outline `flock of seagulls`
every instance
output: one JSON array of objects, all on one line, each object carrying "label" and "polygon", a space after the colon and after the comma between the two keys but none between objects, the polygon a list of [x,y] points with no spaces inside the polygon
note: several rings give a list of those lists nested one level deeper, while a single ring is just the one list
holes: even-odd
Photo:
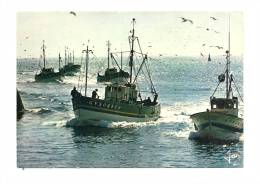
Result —
[{"label": "flock of seagulls", "polygon": [[[194,24],[194,21],[190,19],[184,17],[180,17],[181,21],[181,23],[187,23],[187,22],[191,24]],[[196,26],[196,28],[203,29],[207,31],[211,31],[217,34],[219,33],[219,32],[211,28],[199,26]],[[217,21],[219,19],[217,18],[212,16],[209,18],[213,21]],[[218,49],[223,49],[223,47],[221,46],[215,45],[217,46],[208,46],[210,47],[214,47]],[[204,43],[203,42],[202,47],[204,47],[207,45]],[[204,54],[202,53],[200,53],[200,56],[204,57]]]},{"label": "flock of seagulls", "polygon": [[[183,17],[180,17],[182,22],[183,23],[187,23],[194,24],[193,20]],[[205,27],[198,26],[195,28],[204,29],[207,31],[212,31],[216,33],[220,33],[218,31]],[[223,49],[223,47],[217,45],[215,46],[210,45],[212,46],[208,46],[210,47],[214,47],[218,49]],[[77,15],[74,11],[71,11],[68,13],[74,16],[78,16]],[[218,19],[212,16],[209,18],[214,21],[217,21]],[[204,47],[207,45],[204,43],[203,42],[202,47]],[[202,53],[199,54],[203,57],[204,57],[204,54]],[[29,36],[26,36],[25,39],[29,39]],[[147,46],[151,48],[153,46],[151,45]],[[163,54],[159,54],[159,57],[163,56],[161,55]],[[24,53],[25,52],[28,50],[24,49]],[[177,54],[174,56],[178,56]]]}]

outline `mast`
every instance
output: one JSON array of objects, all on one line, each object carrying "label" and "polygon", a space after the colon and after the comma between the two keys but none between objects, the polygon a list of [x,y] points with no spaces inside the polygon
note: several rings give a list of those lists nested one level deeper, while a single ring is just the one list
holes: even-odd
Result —
[{"label": "mast", "polygon": [[59,72],[60,70],[60,63],[61,59],[60,52],[59,54]]},{"label": "mast", "polygon": [[121,71],[122,69],[122,56],[123,58],[122,53],[122,48],[121,51]]},{"label": "mast", "polygon": [[226,63],[226,98],[229,98],[230,96],[230,91],[229,82],[229,78],[230,62],[230,16],[229,19],[229,26],[228,41],[228,50],[226,52],[227,56],[226,57],[227,62]]},{"label": "mast", "polygon": [[85,83],[85,97],[87,94],[87,83],[88,69],[88,62],[89,58],[87,57],[89,56],[88,53],[88,46],[87,44],[86,57],[86,72],[85,76],[86,74]]},{"label": "mast", "polygon": [[107,41],[108,51],[107,49],[108,53],[108,57],[107,55],[108,59],[107,57],[108,61],[107,59],[108,63],[108,69],[110,66],[110,48],[111,44],[109,40]]},{"label": "mast", "polygon": [[132,83],[132,75],[133,65],[133,61],[134,47],[134,38],[135,40],[134,32],[135,18],[132,19],[133,26],[131,40],[131,44],[130,59],[130,63],[129,61],[130,69],[130,83]]},{"label": "mast", "polygon": [[64,64],[66,65],[67,58],[67,54],[66,49],[67,49],[65,45],[65,59]]},{"label": "mast", "polygon": [[74,49],[73,51],[73,65],[74,63]]},{"label": "mast", "polygon": [[88,69],[89,56],[89,52],[92,52],[92,50],[89,50],[89,48],[87,44],[87,49],[82,51],[82,52],[86,52],[86,56],[85,67],[86,65],[85,69],[86,67],[85,74],[86,78],[85,79],[85,96],[87,96],[87,83]]},{"label": "mast", "polygon": [[43,58],[44,64],[44,68],[45,70],[46,61],[45,54],[45,50],[44,39],[43,41],[43,47],[42,45],[43,53]]}]

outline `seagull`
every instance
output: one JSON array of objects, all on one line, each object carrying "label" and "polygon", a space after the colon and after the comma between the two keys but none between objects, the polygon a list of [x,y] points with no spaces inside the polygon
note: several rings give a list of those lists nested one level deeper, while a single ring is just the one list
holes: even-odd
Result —
[{"label": "seagull", "polygon": [[206,44],[205,43],[201,46],[204,47]]},{"label": "seagull", "polygon": [[25,52],[28,50],[24,49],[24,53]]},{"label": "seagull", "polygon": [[203,57],[205,56],[201,53],[199,54]]},{"label": "seagull", "polygon": [[163,56],[161,55],[163,54],[159,54],[159,57]]},{"label": "seagull", "polygon": [[219,46],[209,46],[211,47],[215,47],[219,49],[223,49],[223,47]]},{"label": "seagull", "polygon": [[211,19],[215,21],[215,20],[219,20],[214,17],[210,17]]},{"label": "seagull", "polygon": [[74,15],[75,17],[76,15],[76,13],[72,11],[70,11],[70,14]]},{"label": "seagull", "polygon": [[150,44],[148,47],[152,47]]},{"label": "seagull", "polygon": [[193,21],[189,19],[183,18],[185,17],[180,17],[182,20],[182,22],[187,22],[187,21],[191,23],[192,25],[193,23]]}]

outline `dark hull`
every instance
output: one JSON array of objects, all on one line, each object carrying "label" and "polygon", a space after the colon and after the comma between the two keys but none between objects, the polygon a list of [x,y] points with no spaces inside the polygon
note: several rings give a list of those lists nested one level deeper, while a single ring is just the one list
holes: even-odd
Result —
[{"label": "dark hull", "polygon": [[73,74],[74,74],[74,73],[79,71],[81,67],[81,65],[71,64],[67,64],[69,65],[65,65],[61,70],[61,71],[64,75],[69,74],[67,75]]},{"label": "dark hull", "polygon": [[55,81],[61,79],[62,75],[60,72],[56,72],[52,73],[42,73],[35,75],[35,81],[43,81],[41,82]]}]

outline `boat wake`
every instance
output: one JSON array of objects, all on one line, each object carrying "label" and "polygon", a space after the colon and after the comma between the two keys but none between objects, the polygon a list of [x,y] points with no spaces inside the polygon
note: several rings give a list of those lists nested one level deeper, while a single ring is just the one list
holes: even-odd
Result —
[{"label": "boat wake", "polygon": [[53,111],[47,108],[36,108],[32,109],[27,109],[29,113],[30,111],[31,113],[40,115],[45,114],[52,113]]},{"label": "boat wake", "polygon": [[41,125],[46,126],[50,126],[61,127],[65,127],[67,122],[68,121],[61,120],[59,121],[49,121],[48,123],[48,121],[41,124]]}]

